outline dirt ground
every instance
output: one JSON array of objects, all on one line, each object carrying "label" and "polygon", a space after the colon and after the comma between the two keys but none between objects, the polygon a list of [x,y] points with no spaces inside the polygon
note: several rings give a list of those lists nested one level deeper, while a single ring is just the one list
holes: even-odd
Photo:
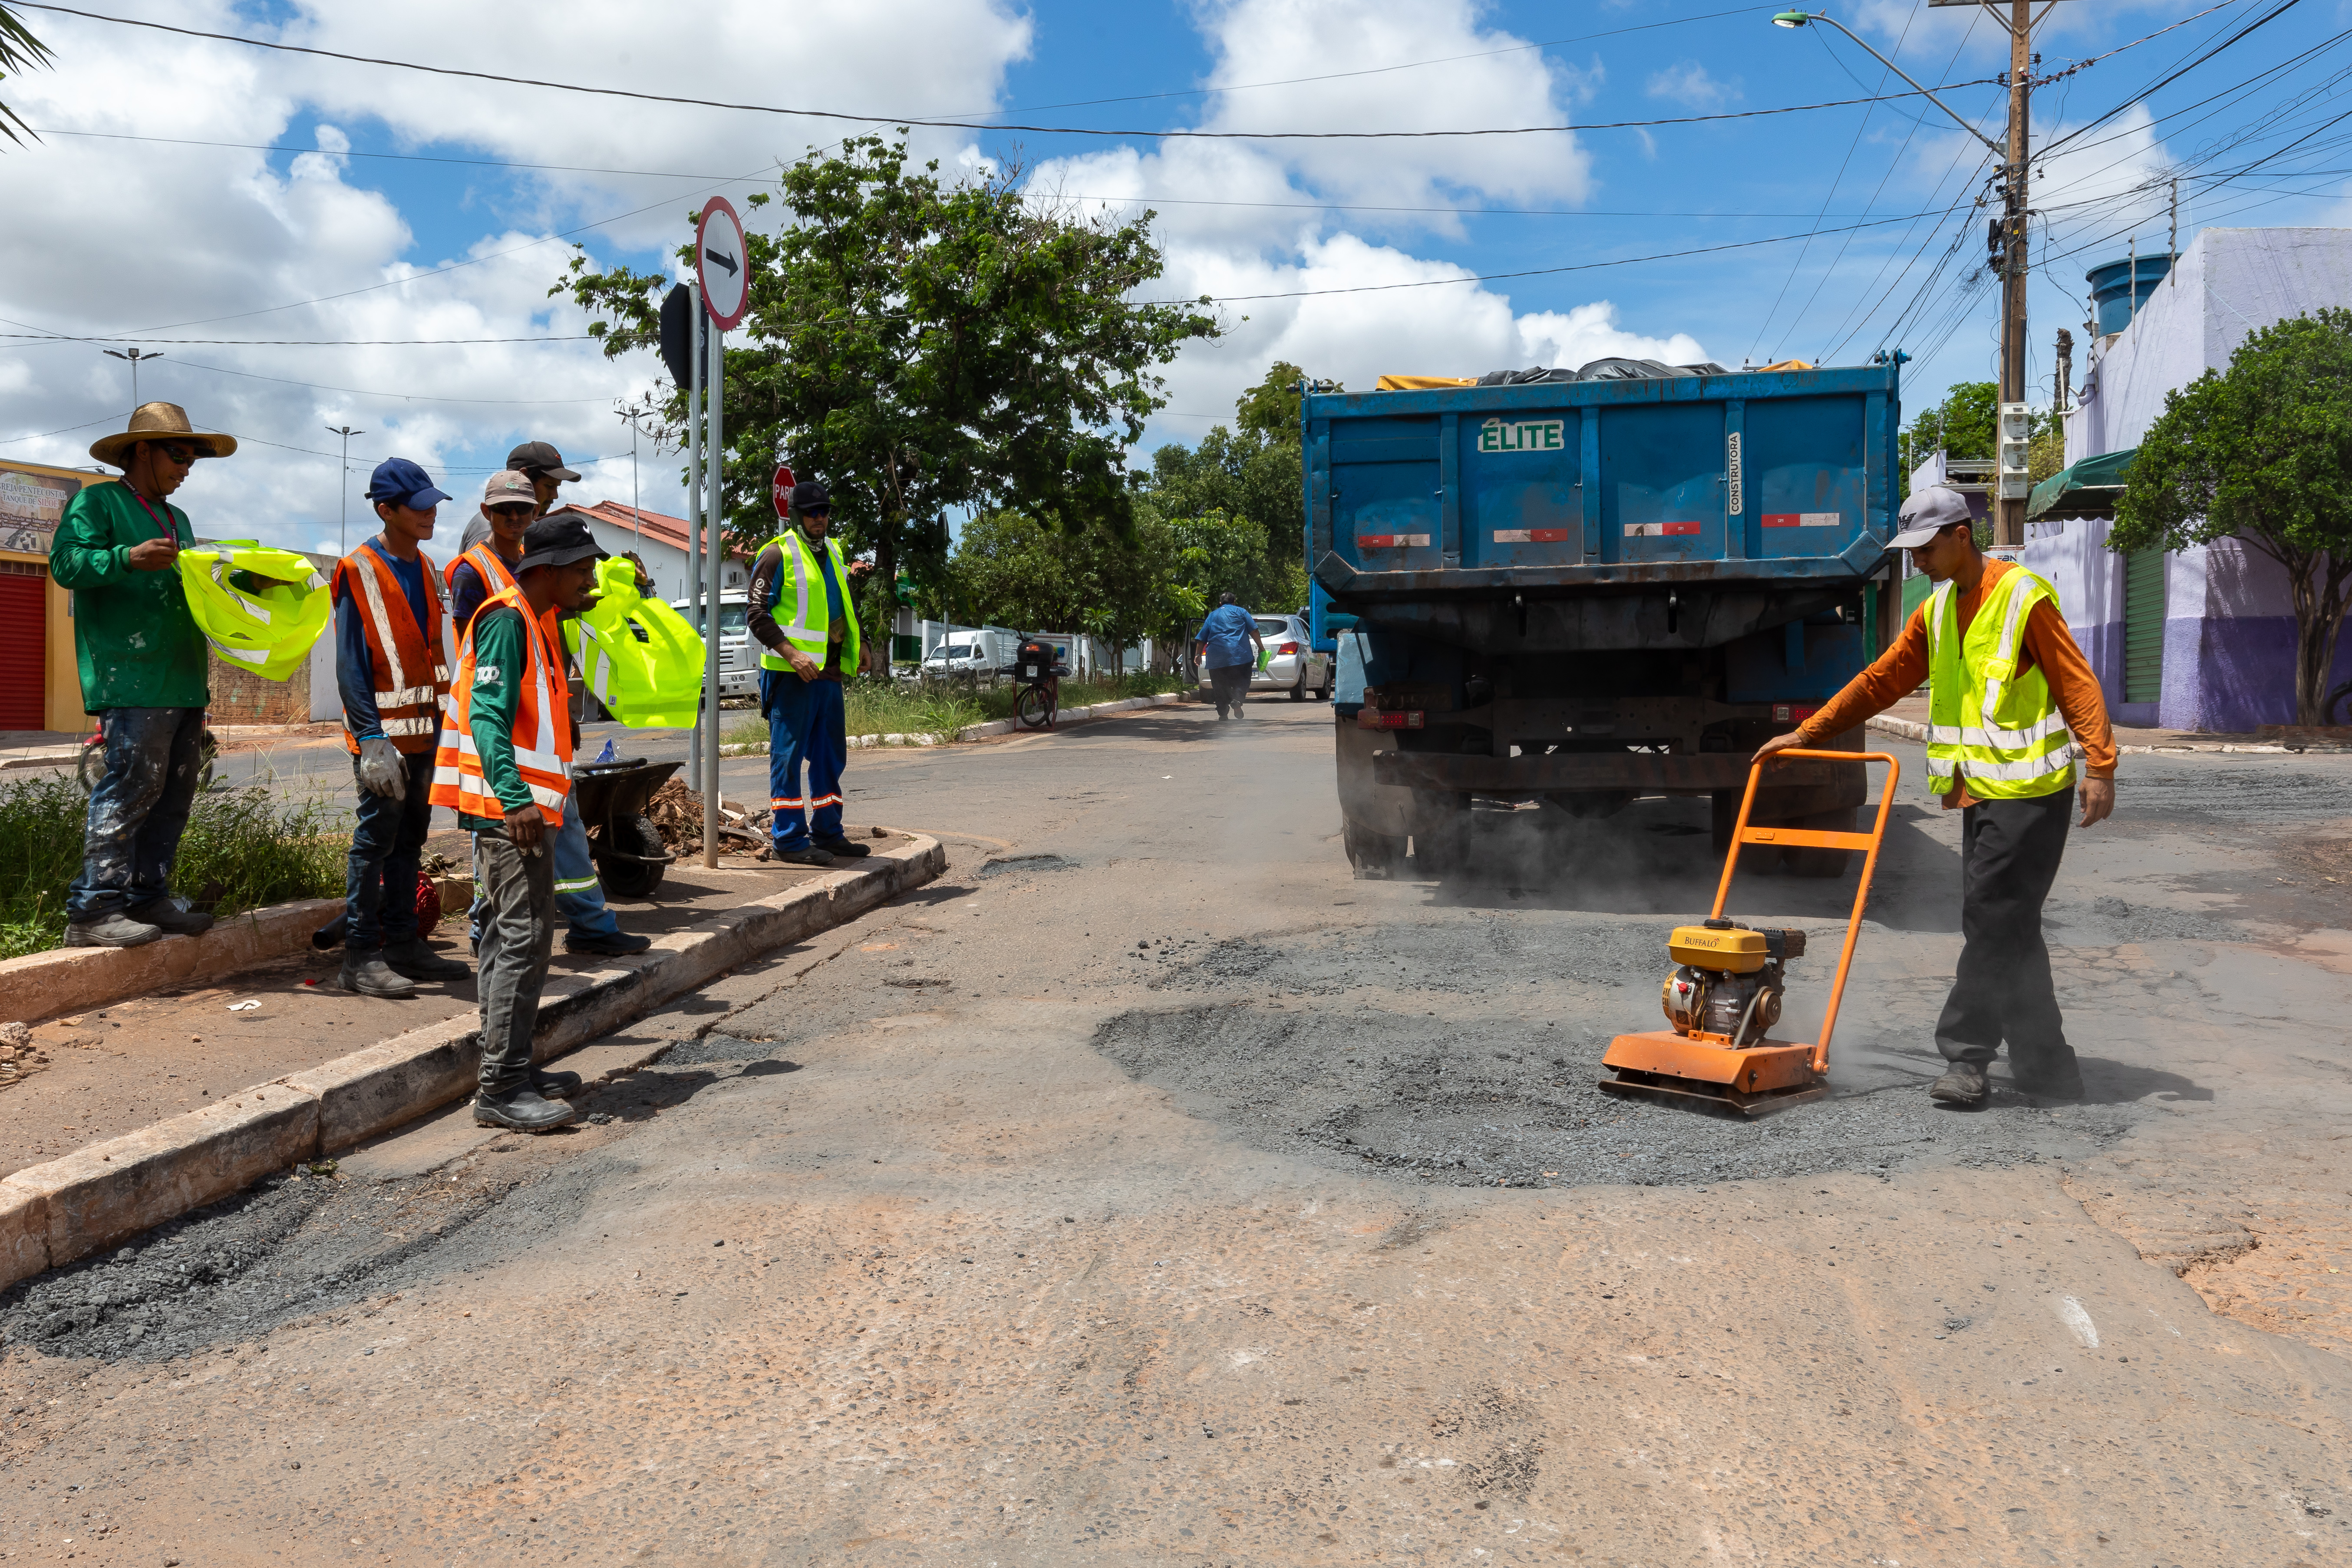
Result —
[{"label": "dirt ground", "polygon": [[[1464,883],[1354,882],[1337,847],[1327,709],[1257,702],[1241,725],[1183,710],[1004,745],[855,759],[857,809],[950,840],[946,879],[644,1022],[671,1053],[593,1100],[588,1125],[537,1141],[433,1124],[0,1294],[0,1553],[95,1563],[1376,1563],[2322,1564],[2352,1562],[2352,1247],[2342,897],[2304,847],[2347,837],[2351,758],[2129,758],[2115,822],[2076,837],[2051,908],[2053,959],[2091,1093],[2077,1106],[2002,1090],[1975,1114],[1929,1109],[1933,1023],[1957,949],[1957,822],[1906,794],[1836,1036],[1833,1098],[1739,1126],[1596,1093],[1606,1038],[1655,1024],[1664,932],[1712,892],[1703,803],[1653,802],[1539,843],[1488,822]],[[1735,889],[1736,913],[1819,931],[1836,928],[1852,885],[1759,877]],[[1817,1023],[1828,959],[1798,965],[1783,1034]]]}]

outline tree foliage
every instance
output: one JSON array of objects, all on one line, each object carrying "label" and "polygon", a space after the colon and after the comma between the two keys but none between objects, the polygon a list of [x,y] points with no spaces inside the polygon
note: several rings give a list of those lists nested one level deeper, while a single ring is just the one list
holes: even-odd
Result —
[{"label": "tree foliage", "polygon": [[[47,66],[55,57],[10,6],[0,5],[0,79],[12,72],[20,75],[30,69]],[[0,100],[0,133],[20,146],[26,135],[40,138],[15,110]]]},{"label": "tree foliage", "polygon": [[[867,612],[886,616],[891,585],[902,570],[921,582],[945,571],[949,511],[1015,509],[1066,533],[1129,534],[1135,516],[1124,456],[1163,400],[1157,371],[1188,341],[1216,336],[1219,325],[1201,305],[1136,304],[1128,296],[1160,275],[1163,261],[1149,233],[1150,213],[1132,222],[1078,217],[1024,201],[1015,169],[989,169],[963,181],[942,180],[935,162],[910,168],[904,142],[866,135],[784,170],[776,193],[787,219],[779,233],[747,235],[751,281],[746,318],[726,351],[724,526],[735,542],[751,548],[777,531],[767,481],[778,459],[830,485],[836,528],[850,551],[875,554]],[[595,271],[582,252],[556,287],[586,308],[609,356],[658,346],[658,309],[671,278],[619,268]],[[685,394],[672,387],[664,413],[671,439],[684,435]]]},{"label": "tree foliage", "polygon": [[2352,309],[2328,307],[2257,330],[2241,343],[2227,366],[2167,395],[2164,410],[2143,437],[2106,543],[2117,552],[2153,547],[2175,551],[2235,537],[2278,562],[2288,576],[2297,630],[2294,678],[2297,723],[2324,725],[2352,683],[2331,692],[2327,685],[2347,607],[2347,580],[2352,577]]}]

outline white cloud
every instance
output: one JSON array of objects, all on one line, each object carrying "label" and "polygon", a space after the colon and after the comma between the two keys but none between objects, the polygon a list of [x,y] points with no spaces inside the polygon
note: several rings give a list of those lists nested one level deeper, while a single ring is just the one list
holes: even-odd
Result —
[{"label": "white cloud", "polygon": [[1685,60],[1650,75],[1645,89],[1650,97],[1665,100],[1699,111],[1710,110],[1737,100],[1743,96],[1738,79],[1725,82],[1713,78],[1704,65],[1696,60]]},{"label": "white cloud", "polygon": [[[551,439],[589,476],[576,489],[585,499],[627,496],[627,430],[612,405],[661,374],[650,354],[611,363],[589,342],[316,347],[201,343],[191,340],[527,338],[583,332],[583,313],[545,293],[568,255],[552,233],[632,206],[654,210],[598,233],[627,248],[675,243],[686,207],[721,182],[554,172],[519,180],[485,170],[457,202],[409,210],[368,185],[404,191],[435,171],[350,158],[347,128],[373,120],[435,153],[606,167],[736,174],[859,127],[606,100],[340,63],[44,15],[57,68],[10,78],[7,97],[33,124],[53,130],[239,143],[314,142],[280,172],[258,151],[58,134],[0,159],[0,331],[160,336],[162,361],[141,371],[141,395],[182,403],[199,424],[240,437],[237,457],[199,466],[180,494],[201,532],[316,546],[334,541],[340,493],[331,425],[354,425],[352,531],[367,527],[356,493],[374,458],[396,453],[424,462],[467,511],[488,469],[520,438]],[[396,7],[308,3],[283,33],[288,40],[360,54],[415,58],[418,38],[462,43],[457,58],[489,69],[585,84],[684,83],[716,99],[811,102],[782,61],[824,59],[822,107],[982,110],[999,100],[1006,66],[1028,50],[1031,25],[1000,0],[899,0],[887,28],[855,0],[809,0],[786,11],[741,0],[704,7],[691,28],[606,1],[568,7],[557,26],[533,8],[419,0]],[[129,370],[90,343],[18,340],[0,355],[0,458],[83,467],[89,442],[128,414]],[[267,36],[248,14],[217,0],[160,0],[142,14],[187,27]],[[645,453],[645,503],[676,510],[677,457]],[[918,151],[954,159],[969,138],[934,132]],[[87,424],[36,441],[5,438]]]}]

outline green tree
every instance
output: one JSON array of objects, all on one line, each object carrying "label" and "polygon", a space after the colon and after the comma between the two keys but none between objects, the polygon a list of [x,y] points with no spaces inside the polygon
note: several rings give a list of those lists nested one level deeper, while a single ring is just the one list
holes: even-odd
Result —
[{"label": "green tree", "polygon": [[[828,482],[845,548],[875,556],[862,610],[880,629],[898,575],[927,584],[946,571],[949,511],[1017,509],[1067,533],[1130,531],[1134,516],[1124,457],[1163,399],[1157,372],[1189,341],[1218,335],[1217,321],[1199,305],[1135,304],[1129,296],[1161,274],[1162,257],[1149,237],[1150,212],[1131,222],[1078,218],[1023,200],[1016,169],[994,169],[961,182],[941,180],[936,162],[909,168],[904,142],[866,135],[844,142],[837,155],[810,155],[782,173],[777,191],[788,220],[778,235],[749,234],[750,306],[726,353],[724,526],[736,542],[751,548],[776,531],[767,479],[777,458]],[[551,292],[568,292],[590,312],[609,356],[656,346],[667,274],[593,269],[583,252]],[[672,439],[683,435],[684,395],[673,387],[666,410]]]},{"label": "green tree", "polygon": [[2289,580],[2297,631],[2294,675],[2297,723],[2323,725],[2352,684],[2329,691],[2328,681],[2347,608],[2346,580],[2352,575],[2352,309],[2328,307],[2258,330],[2241,343],[2224,372],[2208,371],[2189,385],[2168,394],[2163,411],[2143,437],[2106,543],[2119,552],[2158,546],[2172,552],[2233,537],[2279,562]]},{"label": "green tree", "polygon": [[1244,392],[1236,402],[1237,426],[1245,431],[1255,431],[1273,441],[1297,447],[1301,443],[1300,412],[1302,398],[1300,384],[1307,376],[1298,366],[1277,360],[1259,384]]},{"label": "green tree", "polygon": [[[11,72],[20,75],[30,69],[47,66],[55,57],[11,8],[0,5],[0,79]],[[20,146],[26,134],[39,139],[16,110],[0,101],[0,133]]]},{"label": "green tree", "polygon": [[1949,458],[1990,459],[1996,456],[1997,384],[1990,381],[1955,384],[1942,401],[1922,411],[1905,434],[1906,449],[1914,467],[1940,447]]}]

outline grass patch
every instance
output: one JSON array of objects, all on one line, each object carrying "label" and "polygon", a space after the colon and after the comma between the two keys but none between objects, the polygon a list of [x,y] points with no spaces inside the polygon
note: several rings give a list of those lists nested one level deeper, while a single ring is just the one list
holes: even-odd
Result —
[{"label": "grass patch", "polygon": [[[333,897],[343,892],[349,837],[341,828],[341,815],[322,801],[282,802],[259,781],[238,788],[209,790],[198,796],[184,836],[172,882],[173,890],[218,916],[299,899]],[[47,774],[0,784],[0,959],[55,949],[64,939],[67,889],[81,865],[88,801],[71,777]]]},{"label": "grass patch", "polygon": [[[938,735],[953,742],[969,725],[1013,716],[1019,689],[1010,683],[980,688],[955,682],[900,683],[863,678],[845,684],[845,734],[852,736],[898,733]],[[1085,682],[1065,679],[1059,700],[1064,710],[1189,688],[1178,677],[1132,674],[1118,679]],[[737,717],[721,733],[724,745],[765,745],[770,737],[767,720],[755,713]]]}]

